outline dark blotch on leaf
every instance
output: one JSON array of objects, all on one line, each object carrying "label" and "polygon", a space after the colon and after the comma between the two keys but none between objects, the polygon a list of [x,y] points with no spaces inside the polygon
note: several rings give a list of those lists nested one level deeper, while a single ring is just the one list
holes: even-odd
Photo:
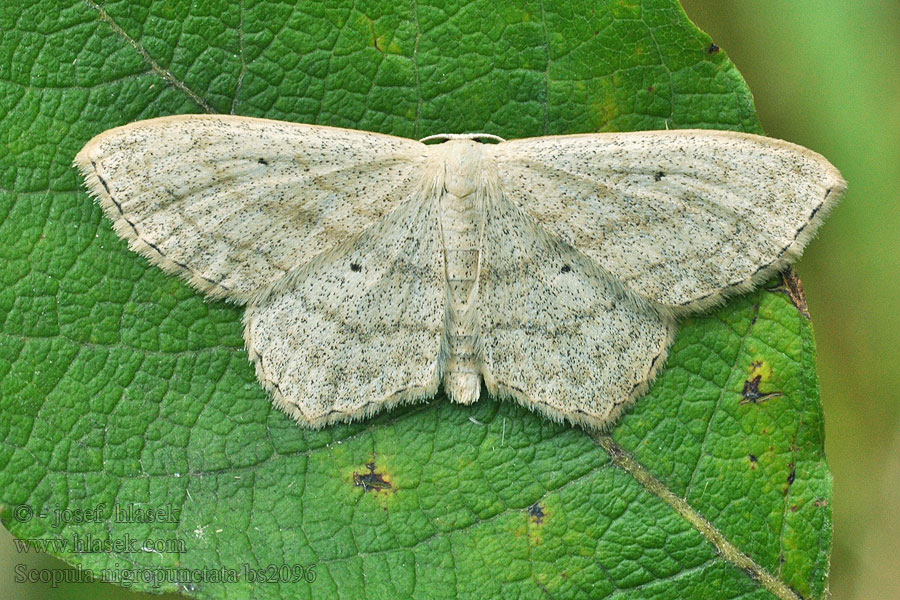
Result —
[{"label": "dark blotch on leaf", "polygon": [[808,319],[810,318],[804,290],[795,269],[792,266],[782,273],[782,279],[781,283],[770,290],[777,293],[782,293],[788,296],[791,301],[802,315]]},{"label": "dark blotch on leaf", "polygon": [[541,524],[544,518],[545,514],[542,506],[539,502],[530,506],[527,511],[533,522],[537,524]]},{"label": "dark blotch on leaf", "polygon": [[381,474],[375,473],[376,465],[374,462],[370,462],[365,465],[369,470],[369,472],[361,474],[354,471],[353,477],[355,485],[364,489],[364,491],[379,491],[393,489],[389,481],[385,480]]},{"label": "dark blotch on leaf", "polygon": [[784,395],[780,392],[764,393],[760,392],[759,385],[761,381],[761,375],[758,375],[751,380],[745,380],[744,386],[742,392],[742,399],[738,404],[744,404],[751,403],[757,404],[771,398],[779,397]]}]

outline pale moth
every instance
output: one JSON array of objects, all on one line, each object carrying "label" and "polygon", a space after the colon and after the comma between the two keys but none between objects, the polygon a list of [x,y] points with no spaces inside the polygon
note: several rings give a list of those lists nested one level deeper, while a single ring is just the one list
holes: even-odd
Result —
[{"label": "pale moth", "polygon": [[309,428],[370,416],[383,409],[433,396],[441,384],[452,401],[468,405],[479,398],[482,382],[493,396],[513,399],[547,417],[595,429],[608,428],[648,387],[665,361],[679,317],[705,310],[757,285],[796,259],[846,188],[838,171],[820,155],[791,143],[749,134],[712,130],[681,130],[551,136],[507,141],[485,134],[432,136],[444,141],[432,144],[370,132],[242,117],[190,115],[151,119],[109,130],[92,139],[74,159],[92,193],[130,248],[209,295],[245,305],[245,343],[259,379],[278,407]]}]

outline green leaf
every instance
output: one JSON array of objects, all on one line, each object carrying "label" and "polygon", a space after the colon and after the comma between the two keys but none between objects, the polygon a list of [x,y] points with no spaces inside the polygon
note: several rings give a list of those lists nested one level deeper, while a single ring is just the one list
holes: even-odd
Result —
[{"label": "green leaf", "polygon": [[[374,130],[413,138],[441,132],[486,131],[509,138],[572,132],[696,127],[760,131],[748,89],[730,60],[690,23],[674,0],[545,3],[492,0],[461,3],[405,4],[392,1],[244,5],[233,2],[38,0],[0,7],[0,116],[4,140],[0,165],[0,518],[20,538],[69,541],[51,553],[107,579],[133,578],[134,589],[181,592],[203,598],[484,598],[488,597],[559,598],[824,598],[831,540],[831,479],[826,465],[811,326],[791,285],[751,292],[709,315],[684,322],[663,374],[609,437],[551,423],[515,405],[485,397],[470,407],[449,404],[444,396],[359,423],[306,432],[270,405],[242,349],[241,309],[208,300],[128,250],[83,190],[70,161],[87,140],[105,129],[143,118],[190,112],[215,111]],[[161,518],[149,523],[137,518],[155,509]],[[79,553],[72,543],[99,544]]]}]

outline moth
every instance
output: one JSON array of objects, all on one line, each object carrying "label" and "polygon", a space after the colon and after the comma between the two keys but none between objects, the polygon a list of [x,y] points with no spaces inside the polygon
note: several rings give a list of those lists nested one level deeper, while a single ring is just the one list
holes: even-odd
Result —
[{"label": "moth", "polygon": [[74,159],[89,190],[130,248],[210,296],[246,305],[244,336],[249,357],[275,404],[303,425],[313,428],[366,417],[390,407],[432,397],[441,385],[452,402],[471,404],[479,398],[483,384],[491,395],[514,400],[550,418],[594,429],[606,429],[646,390],[663,365],[680,317],[703,311],[757,285],[795,260],[847,187],[836,168],[817,153],[791,143],[750,134],[712,130],[681,130],[551,136],[507,141],[485,134],[435,136],[419,141],[369,132],[235,116],[185,115],[141,121],[107,131],[92,139]]}]

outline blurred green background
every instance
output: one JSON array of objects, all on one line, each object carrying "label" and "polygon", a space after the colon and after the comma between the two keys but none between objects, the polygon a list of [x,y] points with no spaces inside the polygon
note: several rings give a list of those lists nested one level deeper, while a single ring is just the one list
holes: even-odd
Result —
[{"label": "blurred green background", "polygon": [[[835,529],[830,590],[836,600],[900,598],[900,394],[900,354],[896,350],[900,337],[900,203],[900,4],[895,0],[840,2],[829,0],[681,0],[689,17],[728,53],[748,82],[763,126],[769,135],[802,144],[822,153],[840,168],[849,183],[849,192],[798,265],[815,328],[819,356],[818,367],[826,418],[826,448],[835,479],[834,514]],[[77,584],[54,590],[37,584],[14,586],[19,598],[160,598],[135,594],[106,584]],[[15,563],[41,568],[62,566],[48,558],[16,553],[10,534],[0,527],[0,589],[9,590]]]}]

